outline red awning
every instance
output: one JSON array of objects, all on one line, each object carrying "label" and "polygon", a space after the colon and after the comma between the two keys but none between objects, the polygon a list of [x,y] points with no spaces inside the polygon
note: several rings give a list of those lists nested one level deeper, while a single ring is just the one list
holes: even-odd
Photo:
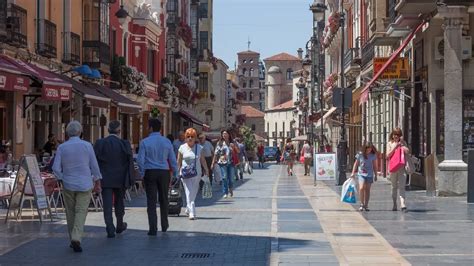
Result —
[{"label": "red awning", "polygon": [[369,93],[370,88],[373,84],[383,73],[390,65],[399,55],[402,51],[414,37],[417,32],[422,28],[427,21],[423,20],[410,34],[403,42],[399,48],[394,52],[392,54],[387,61],[381,68],[366,85],[362,91],[361,93],[360,100],[360,104],[362,104],[367,101]]},{"label": "red awning", "polygon": [[0,90],[13,91],[27,92],[29,88],[30,82],[30,76],[26,73],[22,72],[19,68],[5,60],[2,55],[0,58]]},{"label": "red awning", "polygon": [[55,74],[47,70],[42,69],[32,64],[24,62],[23,61],[5,56],[1,56],[2,59],[13,65],[24,73],[26,73],[34,77],[42,82],[42,94],[43,98],[47,100],[60,101],[69,101],[71,97],[72,84],[65,81],[60,78]]}]

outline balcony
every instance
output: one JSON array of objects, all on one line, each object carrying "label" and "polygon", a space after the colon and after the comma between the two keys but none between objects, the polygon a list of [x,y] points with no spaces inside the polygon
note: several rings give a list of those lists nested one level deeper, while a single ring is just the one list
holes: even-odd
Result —
[{"label": "balcony", "polygon": [[39,42],[37,45],[37,54],[50,58],[57,58],[56,31],[56,25],[52,22],[48,20],[44,19],[37,20],[37,25],[39,28]]},{"label": "balcony", "polygon": [[[396,0],[395,10],[400,14],[405,14],[403,15],[410,14],[415,15],[422,14],[426,14],[431,12],[436,9],[436,1],[430,0]],[[459,2],[461,1],[457,1],[455,2]]]},{"label": "balcony", "polygon": [[351,48],[349,49],[348,49],[344,56],[344,73],[347,75],[351,75],[355,72],[360,72],[360,62],[361,64],[360,48]]},{"label": "balcony", "polygon": [[79,35],[72,32],[65,32],[64,35],[65,52],[63,55],[63,59],[62,61],[67,64],[74,65],[78,65],[81,63],[80,56],[80,37]]},{"label": "balcony", "polygon": [[362,47],[361,68],[364,69],[372,62],[374,55],[375,52],[374,47],[374,43],[373,41],[369,41]]},{"label": "balcony", "polygon": [[99,20],[83,20],[83,49],[82,53],[83,59],[83,64],[86,64],[93,68],[97,68],[103,70],[101,71],[110,72],[109,68],[111,60],[109,41],[109,28],[108,24]]},{"label": "balcony", "polygon": [[10,4],[9,12],[10,10],[10,15],[6,17],[6,41],[11,45],[18,47],[27,47],[27,13],[26,9],[24,9],[14,4]]}]

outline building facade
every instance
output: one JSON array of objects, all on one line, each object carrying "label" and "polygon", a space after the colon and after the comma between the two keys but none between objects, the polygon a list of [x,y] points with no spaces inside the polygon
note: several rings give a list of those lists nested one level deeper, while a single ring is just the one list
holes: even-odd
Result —
[{"label": "building facade", "polygon": [[238,77],[239,91],[241,94],[240,99],[244,105],[248,105],[260,110],[261,105],[260,102],[260,73],[259,75],[260,69],[259,65],[260,59],[260,54],[256,52],[248,50],[249,51],[238,52],[238,58],[237,69],[236,69]]}]

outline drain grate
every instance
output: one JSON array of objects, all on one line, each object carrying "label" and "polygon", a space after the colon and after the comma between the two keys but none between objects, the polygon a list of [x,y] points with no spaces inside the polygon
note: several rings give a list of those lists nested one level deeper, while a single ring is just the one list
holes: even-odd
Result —
[{"label": "drain grate", "polygon": [[181,256],[181,258],[188,259],[197,259],[210,258],[211,256],[211,254],[209,253],[182,253]]}]

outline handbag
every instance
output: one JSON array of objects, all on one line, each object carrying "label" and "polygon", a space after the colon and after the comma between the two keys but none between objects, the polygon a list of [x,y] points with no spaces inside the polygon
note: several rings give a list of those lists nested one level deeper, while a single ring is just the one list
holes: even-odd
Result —
[{"label": "handbag", "polygon": [[402,147],[398,147],[390,159],[389,164],[389,170],[392,174],[393,173],[399,170],[400,168],[405,167],[406,162],[405,158],[405,154]]},{"label": "handbag", "polygon": [[181,172],[181,176],[183,179],[187,179],[192,178],[197,176],[197,170],[196,166],[197,156],[197,146],[195,143],[195,156],[194,165],[190,166],[190,165],[183,166]]},{"label": "handbag", "polygon": [[407,174],[411,175],[411,174],[415,173],[415,168],[414,161],[412,157],[413,156],[407,156],[406,158],[406,162],[405,169],[407,173]]}]

